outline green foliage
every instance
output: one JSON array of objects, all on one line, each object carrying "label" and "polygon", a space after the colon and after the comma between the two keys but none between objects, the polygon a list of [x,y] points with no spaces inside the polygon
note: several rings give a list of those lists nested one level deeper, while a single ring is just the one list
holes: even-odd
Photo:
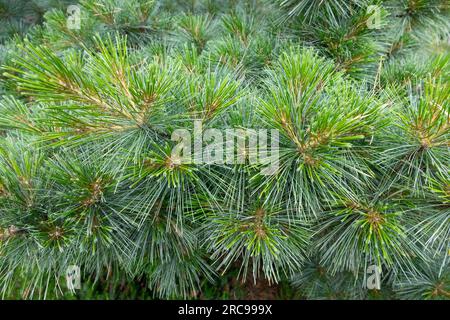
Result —
[{"label": "green foliage", "polygon": [[[0,1],[0,67],[0,293],[7,298],[18,293],[24,298],[175,298],[242,297],[229,291],[231,285],[239,292],[281,283],[282,295],[312,299],[448,299],[450,231],[449,190],[449,12],[448,1],[437,0],[347,1],[265,1],[84,0],[79,2],[81,29],[68,29],[65,1],[30,2],[30,9],[39,8],[35,26],[22,20],[29,12],[16,1]],[[182,162],[173,151],[179,144],[170,136],[178,129],[194,132],[194,122],[206,129],[267,129],[279,132],[279,166],[270,176],[264,173],[268,163],[251,163],[250,158],[259,146],[242,154],[244,162],[220,164],[196,161]],[[69,265],[81,266],[84,286],[76,295],[69,294],[63,277]],[[381,289],[366,289],[369,265],[382,268]],[[225,146],[224,142],[214,140],[214,146]],[[232,139],[243,138],[238,130]]]}]

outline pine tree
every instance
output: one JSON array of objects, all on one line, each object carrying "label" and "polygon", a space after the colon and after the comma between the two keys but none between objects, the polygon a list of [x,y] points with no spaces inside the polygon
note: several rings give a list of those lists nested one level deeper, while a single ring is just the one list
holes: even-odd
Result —
[{"label": "pine tree", "polygon": [[[450,209],[449,1],[445,0],[326,0],[254,0],[232,1],[210,0],[115,0],[80,0],[80,29],[68,26],[67,1],[0,1],[0,94],[0,291],[5,298],[19,291],[26,298],[62,297],[68,292],[63,279],[69,266],[78,264],[88,285],[104,284],[115,288],[129,285],[137,296],[141,286],[157,298],[196,298],[231,274],[244,283],[286,283],[303,299],[450,299]],[[243,156],[241,163],[182,162],[172,153],[178,144],[171,136],[178,130],[195,131],[196,122],[205,129],[263,129],[279,133],[279,166],[273,174],[264,174],[269,164],[250,161],[260,144],[246,150],[231,150]],[[372,265],[382,270],[380,288],[367,288],[368,269]],[[232,139],[242,138],[237,130]]]}]

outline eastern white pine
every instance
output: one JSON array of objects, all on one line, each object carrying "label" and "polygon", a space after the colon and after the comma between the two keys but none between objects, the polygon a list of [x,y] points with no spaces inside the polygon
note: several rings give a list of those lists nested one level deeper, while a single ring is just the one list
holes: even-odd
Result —
[{"label": "eastern white pine", "polygon": [[[45,298],[67,296],[64,279],[68,265],[82,268],[84,288],[78,295],[91,296],[90,288],[100,283],[102,295],[148,296],[162,298],[220,298],[229,279],[249,285],[258,283],[281,284],[295,297],[311,299],[450,299],[450,207],[449,0],[276,0],[223,1],[219,0],[80,0],[80,29],[68,26],[67,6],[75,1],[0,1],[0,292],[3,297]],[[273,175],[261,174],[264,164],[242,163],[179,163],[170,157],[176,143],[170,137],[177,128],[193,131],[196,120],[206,129],[262,128],[279,132],[279,166]],[[380,288],[366,288],[369,266],[382,269]]]}]

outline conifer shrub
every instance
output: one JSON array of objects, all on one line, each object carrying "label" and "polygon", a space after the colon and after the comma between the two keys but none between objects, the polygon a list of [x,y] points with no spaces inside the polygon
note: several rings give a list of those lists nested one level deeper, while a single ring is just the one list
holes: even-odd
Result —
[{"label": "conifer shrub", "polygon": [[[120,298],[209,298],[205,292],[217,292],[229,278],[247,285],[263,284],[288,286],[296,297],[313,299],[450,299],[450,231],[449,2],[445,0],[326,0],[244,0],[240,1],[186,0],[82,0],[76,3],[80,15],[67,11],[68,1],[0,1],[0,290],[3,298],[18,294],[26,298],[72,297],[64,279],[70,265],[81,268],[83,288],[74,297],[91,297],[94,286],[104,298],[109,287],[119,291]],[[265,129],[276,146],[276,166],[252,159],[265,147],[259,138],[251,146],[252,135]],[[178,158],[179,132],[194,134],[183,148],[182,159]],[[241,139],[245,146],[226,146]],[[230,155],[232,161],[214,161]],[[372,270],[379,279],[373,286]],[[78,18],[79,28],[69,23]]]}]

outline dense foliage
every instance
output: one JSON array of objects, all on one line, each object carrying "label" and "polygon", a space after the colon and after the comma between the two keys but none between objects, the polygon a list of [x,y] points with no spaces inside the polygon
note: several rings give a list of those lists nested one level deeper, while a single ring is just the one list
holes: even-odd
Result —
[{"label": "dense foliage", "polygon": [[[67,1],[0,1],[0,248],[0,291],[5,298],[18,290],[27,298],[44,298],[67,294],[64,276],[69,265],[79,265],[85,282],[118,288],[130,283],[158,298],[196,298],[231,276],[244,283],[287,283],[298,297],[312,299],[450,299],[450,144],[449,63],[450,35],[449,0],[276,0],[187,0],[80,0],[80,29],[68,26]],[[279,169],[272,175],[261,174],[265,164],[251,164],[246,153],[244,163],[179,163],[173,159],[171,134],[178,129],[194,130],[195,120],[205,129],[260,128],[279,131]],[[382,269],[380,290],[366,288],[369,266],[378,266]]]}]

